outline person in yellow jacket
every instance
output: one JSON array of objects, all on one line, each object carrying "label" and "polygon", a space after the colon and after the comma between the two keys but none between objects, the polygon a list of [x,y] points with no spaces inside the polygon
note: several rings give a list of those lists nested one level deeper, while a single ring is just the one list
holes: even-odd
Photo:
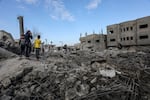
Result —
[{"label": "person in yellow jacket", "polygon": [[35,39],[34,44],[35,51],[37,60],[39,60],[40,49],[41,45],[40,34],[39,36],[38,34],[37,39]]}]

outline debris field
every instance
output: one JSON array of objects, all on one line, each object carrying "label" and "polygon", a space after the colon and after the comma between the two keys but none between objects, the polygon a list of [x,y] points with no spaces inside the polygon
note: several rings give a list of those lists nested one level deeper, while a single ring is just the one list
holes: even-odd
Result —
[{"label": "debris field", "polygon": [[19,59],[19,56],[1,48],[0,49],[0,100],[150,100],[150,50],[143,49],[127,50],[117,50],[119,49],[106,50],[102,52],[86,51],[80,51],[70,52],[66,54],[59,52],[48,52],[42,57],[40,61],[36,61],[32,55],[30,59]]}]

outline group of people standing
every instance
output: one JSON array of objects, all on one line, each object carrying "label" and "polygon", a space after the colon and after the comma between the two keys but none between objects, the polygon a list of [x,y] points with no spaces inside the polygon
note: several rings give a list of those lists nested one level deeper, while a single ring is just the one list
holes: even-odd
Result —
[{"label": "group of people standing", "polygon": [[[30,54],[32,50],[31,51],[32,47],[31,39],[33,39],[33,38],[32,34],[30,30],[28,30],[25,34],[21,34],[19,42],[20,48],[20,54],[21,58],[23,54],[24,55],[28,58],[29,58]],[[37,60],[39,60],[40,49],[41,45],[40,34],[39,36],[38,34],[37,39],[34,40],[33,48],[35,49],[35,52]]]}]

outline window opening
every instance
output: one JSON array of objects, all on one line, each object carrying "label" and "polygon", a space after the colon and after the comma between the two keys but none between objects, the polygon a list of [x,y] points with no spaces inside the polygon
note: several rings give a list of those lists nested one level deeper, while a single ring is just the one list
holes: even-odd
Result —
[{"label": "window opening", "polygon": [[88,43],[91,43],[91,41],[88,41]]},{"label": "window opening", "polygon": [[127,40],[129,40],[129,37],[127,37]]},{"label": "window opening", "polygon": [[148,35],[144,35],[142,36],[138,37],[141,39],[148,39]]},{"label": "window opening", "polygon": [[97,43],[101,42],[99,41],[101,40],[96,40]]},{"label": "window opening", "polygon": [[140,29],[145,28],[149,27],[148,26],[148,24],[144,24],[139,26]]},{"label": "window opening", "polygon": [[114,42],[116,40],[114,39],[110,39],[111,42]]}]

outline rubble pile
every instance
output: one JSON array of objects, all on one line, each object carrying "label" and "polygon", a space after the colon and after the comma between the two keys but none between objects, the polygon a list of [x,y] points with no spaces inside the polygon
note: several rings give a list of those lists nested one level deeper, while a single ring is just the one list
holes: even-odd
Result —
[{"label": "rubble pile", "polygon": [[5,41],[1,39],[0,40],[0,48],[2,48],[11,52],[15,53],[16,54],[20,54],[20,50],[19,46],[15,46],[13,43],[6,41]]},{"label": "rubble pile", "polygon": [[8,78],[5,82],[1,81],[0,84],[0,100],[149,100],[150,98],[150,78],[149,80],[150,74],[150,53],[138,52],[134,52],[120,53],[115,56],[112,56],[108,53],[107,57],[101,55],[101,53],[78,51],[79,52],[65,54],[56,52],[57,53],[50,53],[46,55],[43,59],[41,64],[36,66],[41,66],[36,68],[32,65],[28,65],[28,67],[24,67],[21,71]]},{"label": "rubble pile", "polygon": [[125,53],[119,54],[115,57],[109,59],[108,62],[109,63],[119,66],[116,68],[123,73],[120,75],[120,79],[124,80],[126,82],[132,87],[133,87],[135,93],[135,90],[139,99],[140,98],[139,100],[149,100],[150,98],[150,91],[147,89],[150,89],[150,85],[148,84],[150,84],[149,80],[150,74],[150,51],[148,50],[147,49],[147,53],[139,51],[140,52]]}]

